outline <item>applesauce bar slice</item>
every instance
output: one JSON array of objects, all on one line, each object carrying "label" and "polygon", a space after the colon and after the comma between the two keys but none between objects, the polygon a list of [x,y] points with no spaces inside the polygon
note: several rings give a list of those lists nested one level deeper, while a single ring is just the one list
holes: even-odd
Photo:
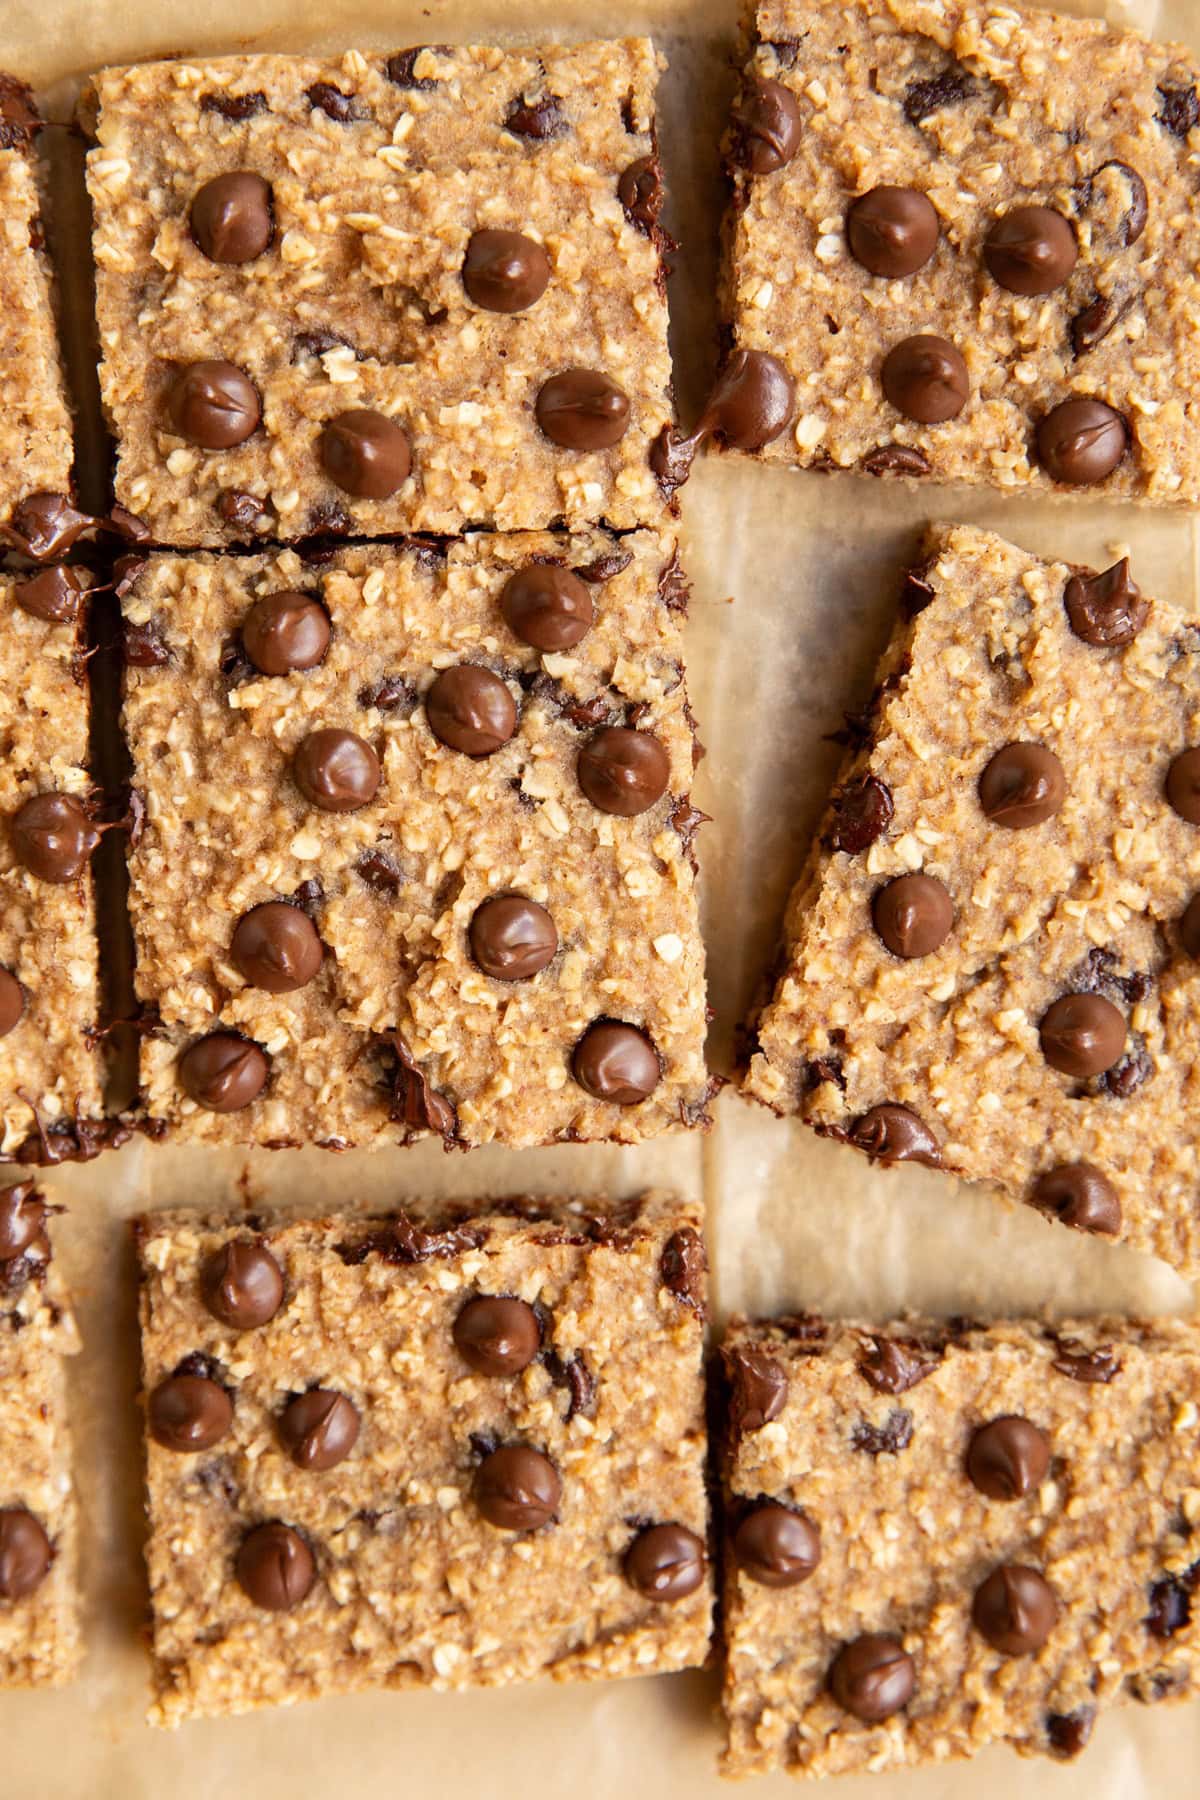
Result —
[{"label": "applesauce bar slice", "polygon": [[1200,1268],[1195,1111],[1200,1071],[1200,748],[1195,711],[1200,625],[1164,598],[1142,594],[1127,560],[1101,573],[1036,558],[980,530],[936,526],[906,583],[896,635],[879,668],[874,697],[787,912],[782,972],[757,1025],[745,1086],[750,1095],[888,1163],[913,1159],[997,1184],[1070,1225],[1151,1251],[1188,1273]]},{"label": "applesauce bar slice", "polygon": [[138,1222],[155,1696],[150,1719],[159,1725],[360,1689],[500,1685],[545,1674],[564,1681],[652,1673],[698,1665],[706,1659],[713,1594],[708,1562],[702,1348],[706,1269],[698,1208],[661,1193],[619,1203],[515,1200],[431,1217],[250,1218],[243,1214],[155,1213]]},{"label": "applesauce bar slice", "polygon": [[724,1570],[726,1774],[743,1775],[781,1768],[799,1776],[873,1771],[959,1759],[1001,1740],[1024,1753],[1071,1759],[1086,1747],[1099,1711],[1126,1698],[1148,1703],[1194,1696],[1200,1683],[1200,1480],[1200,1331],[1194,1321],[1097,1319],[1080,1325],[903,1321],[885,1328],[826,1324],[810,1314],[763,1324],[734,1321],[723,1347],[727,1391],[721,1452],[727,1543]]},{"label": "applesauce bar slice", "polygon": [[126,571],[124,724],[147,817],[130,862],[138,992],[147,1010],[142,1045],[143,1116],[148,1130],[217,1141],[382,1145],[432,1131],[453,1145],[641,1138],[706,1120],[705,1000],[691,841],[702,815],[689,802],[695,739],[684,685],[680,620],[685,590],[670,537],[588,531],[342,549],[307,562],[290,549],[246,557],[156,555]]},{"label": "applesauce bar slice", "polygon": [[63,1359],[81,1347],[69,1303],[54,1263],[46,1219],[53,1209],[32,1182],[25,1181],[0,1191],[0,1688],[59,1685],[72,1679],[82,1654],[78,1585],[77,1518],[72,1484]]},{"label": "applesauce bar slice", "polygon": [[71,491],[73,436],[63,377],[53,305],[50,263],[45,251],[32,143],[42,124],[28,86],[0,72],[0,309],[0,527],[32,495],[47,493],[66,495]]},{"label": "applesauce bar slice", "polygon": [[670,418],[661,172],[654,137],[654,96],[661,60],[647,39],[627,39],[527,50],[430,46],[370,57],[353,50],[335,60],[271,55],[154,63],[101,72],[83,108],[96,141],[90,157],[103,399],[118,446],[116,494],[166,544],[203,547],[349,530],[358,535],[607,522],[621,529],[662,520],[665,499],[648,457]]},{"label": "applesauce bar slice", "polygon": [[1200,424],[1191,398],[1200,361],[1200,285],[1193,248],[1199,222],[1195,167],[1200,145],[1200,62],[1192,52],[1090,21],[981,0],[932,7],[923,0],[763,0],[751,14],[749,59],[727,139],[734,194],[727,235],[726,316],[732,328],[732,386],[708,422],[732,444],[760,448],[764,460],[805,467],[1193,505],[1200,496]]},{"label": "applesauce bar slice", "polygon": [[112,1128],[102,1124],[101,1065],[95,1048],[98,1007],[97,957],[90,858],[100,838],[88,770],[89,699],[86,678],[88,576],[80,570],[53,566],[24,575],[0,575],[0,615],[4,645],[0,691],[0,932],[0,1160],[54,1161],[92,1153]]}]

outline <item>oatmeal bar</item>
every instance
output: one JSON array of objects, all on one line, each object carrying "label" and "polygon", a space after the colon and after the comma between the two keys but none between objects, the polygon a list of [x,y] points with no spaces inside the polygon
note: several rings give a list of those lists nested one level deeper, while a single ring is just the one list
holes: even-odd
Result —
[{"label": "oatmeal bar", "polygon": [[31,494],[48,490],[64,493],[70,490],[73,447],[51,297],[50,263],[44,252],[38,194],[30,148],[41,125],[28,87],[0,73],[0,308],[0,523],[8,518],[15,505]]},{"label": "oatmeal bar", "polygon": [[1200,224],[1200,65],[1193,53],[1088,21],[976,0],[819,0],[761,0],[754,17],[752,53],[729,133],[734,205],[729,227],[726,308],[736,347],[751,354],[732,369],[770,415],[765,459],[803,466],[1195,504],[1200,497],[1200,287],[1194,247]]},{"label": "oatmeal bar", "polygon": [[908,576],[897,634],[879,669],[875,695],[805,871],[789,902],[783,972],[758,1025],[746,1091],[887,1163],[911,1159],[995,1182],[1065,1222],[1154,1252],[1188,1273],[1200,1270],[1199,1153],[1193,1123],[1200,1095],[1200,754],[1195,746],[1200,623],[1140,591],[1127,560],[1101,573],[1038,560],[982,531],[940,526],[929,533],[926,563]]},{"label": "oatmeal bar", "polygon": [[79,1350],[78,1334],[54,1265],[45,1223],[50,1208],[31,1182],[0,1189],[0,1494],[0,1688],[60,1684],[72,1678],[81,1654],[77,1583],[76,1515],[72,1487],[62,1358]]},{"label": "oatmeal bar", "polygon": [[156,1696],[150,1717],[159,1725],[357,1689],[499,1685],[544,1674],[567,1680],[678,1670],[705,1661],[710,1624],[702,1350],[706,1271],[698,1208],[656,1193],[627,1203],[501,1201],[474,1215],[290,1220],[163,1212],[138,1223]]},{"label": "oatmeal bar", "polygon": [[663,187],[655,148],[653,102],[660,60],[646,39],[524,50],[431,46],[371,58],[352,50],[336,61],[274,56],[150,64],[102,72],[85,107],[98,141],[88,160],[95,224],[102,394],[119,447],[116,492],[163,543],[194,546],[332,532],[459,531],[474,524],[509,529],[604,521],[621,529],[660,520],[664,503],[648,454],[670,419],[666,306],[661,271]]},{"label": "oatmeal bar", "polygon": [[968,1756],[999,1739],[1025,1753],[1072,1759],[1086,1746],[1099,1709],[1127,1697],[1143,1702],[1192,1697],[1200,1686],[1200,1610],[1192,1606],[1200,1575],[1200,1330],[1194,1322],[1103,1320],[1052,1330],[1035,1323],[941,1326],[909,1320],[883,1331],[795,1316],[766,1326],[734,1322],[724,1350],[729,1400],[723,1456],[728,1542],[725,1583],[727,1774],[739,1775],[779,1768],[810,1776],[932,1763]]},{"label": "oatmeal bar", "polygon": [[54,566],[27,576],[0,576],[0,740],[5,748],[0,764],[0,1132],[0,1160],[22,1153],[52,1160],[86,1151],[101,1114],[100,1068],[91,1034],[97,1022],[97,965],[89,858],[100,836],[92,815],[88,770],[88,698],[85,673],[87,576]]},{"label": "oatmeal bar", "polygon": [[268,1143],[384,1144],[430,1129],[452,1143],[634,1140],[705,1119],[703,952],[698,930],[691,839],[702,816],[688,801],[695,744],[683,678],[680,619],[685,593],[671,541],[646,531],[619,539],[595,530],[347,549],[312,563],[287,550],[247,557],[150,557],[126,589],[126,726],[147,823],[130,860],[138,990],[151,1013],[142,1051],[144,1110],[151,1127],[194,1137]]}]

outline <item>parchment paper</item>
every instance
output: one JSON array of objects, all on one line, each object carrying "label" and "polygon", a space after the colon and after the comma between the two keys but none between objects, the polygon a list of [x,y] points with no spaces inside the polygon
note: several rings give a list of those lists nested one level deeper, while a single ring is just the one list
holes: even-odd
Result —
[{"label": "parchment paper", "polygon": [[[46,1184],[71,1209],[56,1237],[76,1291],[85,1344],[71,1383],[87,1587],[89,1657],[82,1682],[65,1693],[0,1697],[0,1800],[284,1800],[352,1791],[363,1800],[410,1796],[541,1795],[706,1800],[731,1792],[714,1774],[716,1680],[707,1673],[571,1689],[549,1683],[477,1696],[362,1696],[161,1734],[143,1726],[147,1671],[138,1636],[144,1619],[132,1262],[123,1220],[138,1209],[172,1203],[364,1206],[510,1191],[631,1192],[657,1181],[706,1197],[718,1312],[801,1305],[881,1317],[908,1305],[947,1312],[1189,1311],[1193,1294],[1164,1266],[1047,1225],[1030,1212],[921,1170],[883,1172],[725,1093],[708,1141],[685,1136],[629,1151],[581,1148],[446,1157],[434,1146],[375,1156],[297,1152],[202,1155],[137,1144],[88,1168],[51,1171]],[[696,799],[717,821],[701,835],[717,1067],[727,1067],[733,1033],[771,952],[785,894],[811,834],[840,752],[824,738],[866,694],[893,608],[897,576],[929,516],[959,517],[993,527],[1032,549],[1100,564],[1129,547],[1143,588],[1186,603],[1197,597],[1197,534],[1191,519],[1080,503],[1032,502],[759,469],[733,460],[701,463],[684,493],[685,555],[696,588],[689,634],[691,688],[709,753]],[[0,0],[0,62],[37,83],[65,118],[80,76],[108,61],[245,49],[326,49],[651,32],[671,58],[660,116],[674,230],[685,246],[671,287],[680,411],[691,420],[714,359],[718,125],[729,96],[737,0],[650,0],[601,8],[582,0],[467,0],[423,6],[401,0]],[[1200,1708],[1126,1708],[1101,1720],[1085,1758],[1068,1768],[990,1751],[971,1766],[839,1782],[838,1800],[945,1800],[969,1787],[974,1800],[1007,1800],[1015,1785],[1030,1800],[1184,1800],[1200,1792]],[[1108,17],[1200,45],[1200,0],[1109,0]],[[78,149],[64,133],[49,147],[56,168],[55,237],[82,218]],[[67,270],[76,374],[87,375],[86,269]],[[84,482],[96,490],[103,452],[94,414],[84,422]],[[782,1776],[757,1784],[762,1800],[796,1791]]]}]

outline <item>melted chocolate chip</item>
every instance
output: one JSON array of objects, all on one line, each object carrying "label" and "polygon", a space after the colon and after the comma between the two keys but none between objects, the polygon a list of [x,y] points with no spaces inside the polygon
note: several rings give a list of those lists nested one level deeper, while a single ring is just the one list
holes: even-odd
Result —
[{"label": "melted chocolate chip", "polygon": [[319,81],[306,89],[306,96],[314,109],[321,111],[334,122],[341,123],[357,122],[370,117],[369,111],[356,97],[348,95],[331,84]]},{"label": "melted chocolate chip", "polygon": [[876,1426],[865,1420],[858,1421],[851,1432],[851,1446],[857,1451],[876,1457],[882,1454],[897,1454],[911,1443],[914,1428],[912,1414],[905,1409],[892,1409],[881,1426]]},{"label": "melted chocolate chip", "polygon": [[1006,1655],[1032,1654],[1044,1645],[1058,1620],[1060,1609],[1056,1593],[1037,1570],[1018,1564],[1006,1564],[995,1569],[976,1590],[972,1608],[972,1620],[976,1628],[994,1648]]},{"label": "melted chocolate chip", "polygon": [[315,1562],[309,1546],[296,1530],[280,1522],[272,1522],[255,1528],[244,1539],[236,1555],[235,1570],[238,1582],[249,1599],[264,1610],[282,1612],[291,1611],[304,1600],[315,1582]]},{"label": "melted chocolate chip", "polygon": [[828,1683],[831,1694],[844,1711],[866,1723],[877,1723],[902,1710],[913,1696],[916,1687],[915,1666],[912,1658],[895,1637],[872,1633],[863,1636],[844,1646],[838,1653],[830,1669]]},{"label": "melted chocolate chip", "polygon": [[618,180],[618,197],[628,219],[644,234],[653,238],[659,229],[659,221],[666,197],[661,164],[656,154],[635,160],[623,171]]},{"label": "melted chocolate chip", "polygon": [[1068,580],[1064,593],[1064,601],[1071,629],[1075,635],[1090,645],[1101,648],[1122,647],[1133,641],[1146,622],[1150,607],[1131,575],[1129,559],[1125,558],[1102,573],[1077,573]]},{"label": "melted chocolate chip", "polygon": [[26,1002],[24,990],[16,976],[10,969],[0,966],[0,1039],[6,1037],[20,1022],[25,1012]]},{"label": "melted chocolate chip", "polygon": [[562,1484],[557,1469],[545,1455],[525,1445],[499,1447],[485,1457],[475,1475],[474,1496],[481,1515],[500,1530],[535,1531],[555,1520],[562,1498]]},{"label": "melted chocolate chip", "polygon": [[1098,296],[1071,319],[1069,330],[1073,352],[1077,356],[1085,354],[1102,341],[1117,322],[1123,311],[1111,297]]},{"label": "melted chocolate chip", "polygon": [[722,1351],[723,1363],[729,1391],[728,1413],[731,1432],[736,1437],[758,1430],[779,1416],[786,1405],[788,1393],[788,1377],[782,1364],[763,1351],[739,1347]]},{"label": "melted chocolate chip", "polygon": [[729,448],[755,452],[779,437],[791,421],[795,408],[795,382],[783,363],[767,352],[744,348],[733,353],[716,379],[693,437],[714,436]]},{"label": "melted chocolate chip", "polygon": [[942,1162],[941,1151],[932,1133],[914,1111],[901,1104],[886,1102],[872,1108],[854,1123],[849,1132],[849,1142],[886,1167],[899,1162],[914,1161],[938,1168]]},{"label": "melted chocolate chip", "polygon": [[396,1060],[390,1118],[411,1130],[431,1130],[441,1135],[448,1145],[457,1137],[457,1116],[454,1106],[446,1097],[435,1090],[398,1033],[391,1040]]},{"label": "melted chocolate chip", "polygon": [[406,880],[402,867],[388,851],[377,847],[361,852],[355,864],[355,869],[360,879],[377,893],[394,896],[400,892]]},{"label": "melted chocolate chip", "polygon": [[981,808],[991,822],[1010,830],[1025,830],[1041,825],[1057,814],[1066,796],[1066,780],[1062,765],[1057,756],[1042,744],[1028,742],[1017,742],[1006,745],[989,760],[980,778],[978,789]]},{"label": "melted chocolate chip", "polygon": [[218,497],[215,508],[220,519],[235,532],[251,533],[272,510],[269,502],[243,490],[223,489]]},{"label": "melted chocolate chip", "polygon": [[887,443],[864,454],[860,461],[860,466],[864,472],[876,476],[891,474],[910,477],[922,476],[931,473],[931,465],[924,453],[912,447]]},{"label": "melted chocolate chip", "polygon": [[940,230],[940,218],[925,192],[906,187],[881,184],[853,201],[846,215],[846,234],[849,250],[857,262],[873,274],[890,280],[914,274],[930,260],[937,246]]},{"label": "melted chocolate chip", "polygon": [[914,80],[907,87],[903,102],[904,115],[911,124],[919,126],[933,113],[945,107],[959,104],[975,93],[975,81],[962,65],[952,64],[934,77]]},{"label": "melted chocolate chip", "polygon": [[1111,1345],[1098,1347],[1091,1351],[1083,1351],[1070,1340],[1063,1340],[1059,1346],[1060,1354],[1052,1361],[1052,1368],[1071,1379],[1090,1384],[1107,1385],[1120,1372],[1121,1364]]},{"label": "melted chocolate chip", "polygon": [[706,1553],[703,1539],[676,1521],[649,1526],[638,1533],[626,1550],[622,1565],[625,1578],[633,1588],[647,1598],[660,1603],[674,1603],[696,1592],[703,1583],[706,1570]]},{"label": "melted chocolate chip", "polygon": [[360,1415],[353,1403],[341,1392],[317,1387],[291,1398],[279,1420],[280,1438],[293,1463],[301,1469],[315,1472],[328,1470],[343,1462],[353,1449],[359,1436]]},{"label": "melted chocolate chip", "polygon": [[496,229],[477,230],[469,239],[462,267],[463,285],[470,299],[485,310],[502,314],[512,314],[526,310],[541,298],[550,280],[551,266],[545,250],[539,243],[515,231]]},{"label": "melted chocolate chip", "polygon": [[75,624],[79,620],[83,597],[87,591],[85,579],[76,569],[61,567],[53,567],[35,573],[16,583],[13,589],[13,599],[26,613],[47,623]]},{"label": "melted chocolate chip", "polygon": [[206,1308],[221,1323],[237,1331],[255,1329],[269,1322],[278,1312],[284,1298],[284,1278],[279,1264],[264,1244],[234,1240],[213,1252],[203,1265],[200,1280],[201,1292]]},{"label": "melted chocolate chip", "polygon": [[560,98],[552,94],[546,94],[531,102],[523,96],[517,96],[509,103],[504,116],[504,126],[510,133],[542,142],[562,135],[570,129],[569,121],[563,110]]},{"label": "melted chocolate chip", "polygon": [[889,787],[875,776],[868,774],[856,777],[834,795],[831,804],[833,818],[825,840],[831,849],[849,854],[860,854],[880,838],[891,822],[894,812],[894,801]]},{"label": "melted chocolate chip", "polygon": [[92,821],[83,803],[70,794],[47,792],[27,800],[11,818],[10,827],[12,849],[19,862],[38,879],[54,885],[71,884],[82,874],[102,835]]},{"label": "melted chocolate chip", "polygon": [[25,149],[43,127],[31,88],[25,83],[10,75],[0,73],[0,148],[13,149]]},{"label": "melted chocolate chip", "polygon": [[1056,1166],[1040,1176],[1034,1186],[1031,1197],[1034,1204],[1054,1214],[1065,1224],[1087,1232],[1116,1236],[1120,1234],[1122,1222],[1121,1206],[1113,1185],[1101,1171],[1086,1161]]},{"label": "melted chocolate chip", "polygon": [[802,127],[799,105],[789,88],[777,81],[762,77],[750,77],[731,113],[734,160],[754,175],[762,176],[776,172],[792,160],[800,146]]},{"label": "melted chocolate chip", "polygon": [[977,1428],[971,1438],[966,1457],[966,1473],[976,1489],[989,1498],[1007,1502],[1022,1498],[1036,1490],[1046,1476],[1050,1461],[1050,1442],[1046,1434],[1027,1419],[1018,1415],[1003,1415]]},{"label": "melted chocolate chip", "polygon": [[233,1032],[217,1031],[195,1041],[183,1052],[178,1063],[179,1079],[188,1096],[203,1109],[219,1113],[239,1111],[254,1102],[267,1084],[269,1061],[259,1046]]},{"label": "melted chocolate chip", "polygon": [[636,1026],[612,1020],[601,1020],[592,1024],[579,1040],[572,1055],[571,1070],[575,1080],[592,1098],[624,1107],[637,1105],[648,1098],[658,1086],[662,1073],[660,1059],[649,1037]]},{"label": "melted chocolate chip", "polygon": [[47,1207],[39,1192],[32,1182],[25,1181],[0,1190],[0,1262],[7,1262],[21,1256],[34,1245],[43,1232],[47,1215]]},{"label": "melted chocolate chip", "polygon": [[940,1365],[941,1353],[911,1341],[889,1338],[875,1338],[857,1361],[858,1372],[878,1392],[894,1395],[907,1391],[928,1377]]},{"label": "melted chocolate chip", "polygon": [[684,1304],[702,1317],[706,1314],[707,1258],[703,1237],[693,1227],[682,1227],[667,1240],[660,1256],[660,1272],[663,1285]]}]

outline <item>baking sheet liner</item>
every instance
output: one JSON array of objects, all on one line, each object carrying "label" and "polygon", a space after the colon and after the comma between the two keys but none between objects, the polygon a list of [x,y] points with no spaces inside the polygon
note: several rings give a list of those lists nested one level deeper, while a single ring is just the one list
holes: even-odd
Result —
[{"label": "baking sheet liner", "polygon": [[[629,1193],[659,1182],[706,1198],[717,1311],[803,1306],[882,1317],[908,1306],[947,1312],[1189,1311],[1193,1293],[1163,1265],[1047,1225],[1034,1214],[920,1169],[882,1171],[725,1093],[708,1140],[684,1136],[629,1150],[582,1147],[446,1156],[434,1145],[374,1155],[175,1152],[139,1142],[88,1167],[50,1171],[45,1184],[70,1210],[56,1237],[76,1294],[86,1349],[71,1371],[90,1649],[82,1681],[61,1693],[0,1696],[0,1800],[216,1800],[236,1793],[272,1800],[337,1793],[350,1781],[360,1797],[536,1793],[708,1800],[731,1791],[715,1774],[717,1680],[707,1673],[576,1688],[544,1684],[488,1694],[360,1696],[159,1734],[142,1724],[146,1693],[132,1253],[123,1221],[139,1209],[170,1204],[373,1207],[503,1191]],[[685,556],[695,589],[689,633],[690,682],[708,754],[695,798],[717,821],[701,835],[716,1067],[727,1068],[734,1033],[773,949],[784,898],[824,801],[840,752],[826,737],[865,695],[892,616],[898,576],[929,517],[960,518],[993,528],[1035,551],[1101,565],[1129,549],[1142,587],[1184,604],[1197,601],[1197,532],[1190,517],[927,488],[912,492],[859,479],[765,471],[731,458],[702,462],[684,493]],[[680,411],[690,420],[714,360],[718,126],[731,91],[737,0],[655,0],[600,9],[574,0],[412,5],[360,0],[0,0],[0,62],[34,82],[64,119],[82,75],[108,61],[256,49],[310,50],[652,32],[671,59],[659,119],[672,201],[667,221],[686,246],[670,288]],[[1064,1768],[990,1750],[972,1765],[838,1782],[843,1800],[947,1800],[969,1782],[974,1800],[1007,1800],[1015,1781],[1029,1800],[1130,1800],[1200,1792],[1200,1707],[1126,1708],[1103,1718],[1082,1761]],[[1198,0],[1109,0],[1108,18],[1200,46]],[[55,237],[80,224],[79,145],[62,132],[53,142]],[[87,374],[86,271],[76,256],[67,272],[76,363]],[[82,484],[95,495],[103,456],[94,412],[83,421]],[[796,1791],[785,1776],[755,1786],[762,1800]]]}]

